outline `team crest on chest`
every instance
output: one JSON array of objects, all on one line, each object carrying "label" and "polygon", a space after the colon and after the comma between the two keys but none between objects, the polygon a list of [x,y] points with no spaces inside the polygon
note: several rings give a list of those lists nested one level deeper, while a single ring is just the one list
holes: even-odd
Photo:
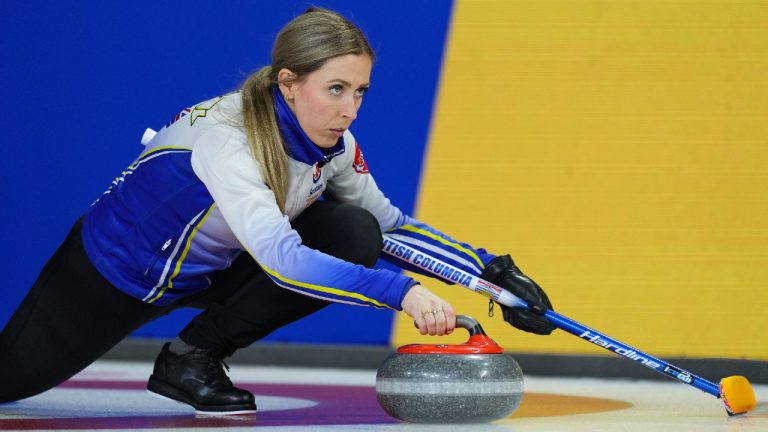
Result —
[{"label": "team crest on chest", "polygon": [[321,167],[319,163],[315,163],[313,171],[313,186],[309,190],[306,201],[307,206],[317,200],[322,193],[324,189],[324,185],[322,183],[318,183],[320,179],[322,174]]}]

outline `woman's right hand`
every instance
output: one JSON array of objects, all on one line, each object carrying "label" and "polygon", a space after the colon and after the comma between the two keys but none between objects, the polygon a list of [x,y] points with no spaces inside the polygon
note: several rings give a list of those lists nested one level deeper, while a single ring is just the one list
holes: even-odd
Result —
[{"label": "woman's right hand", "polygon": [[447,302],[434,294],[426,288],[418,284],[411,287],[404,297],[401,305],[404,312],[414,319],[422,335],[444,335],[449,334],[455,329],[456,316],[453,307]]}]

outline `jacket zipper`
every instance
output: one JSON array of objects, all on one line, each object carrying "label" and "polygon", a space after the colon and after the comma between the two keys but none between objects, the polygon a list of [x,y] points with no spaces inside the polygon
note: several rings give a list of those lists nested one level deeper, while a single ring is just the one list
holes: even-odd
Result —
[{"label": "jacket zipper", "polygon": [[144,273],[144,276],[147,276],[149,272],[160,258],[162,255],[173,242],[173,238],[169,238],[163,245],[158,253],[156,254]]}]

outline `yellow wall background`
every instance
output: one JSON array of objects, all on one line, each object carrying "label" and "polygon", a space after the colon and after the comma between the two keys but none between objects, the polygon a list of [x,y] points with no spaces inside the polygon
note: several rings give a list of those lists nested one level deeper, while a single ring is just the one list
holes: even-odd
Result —
[{"label": "yellow wall background", "polygon": [[[497,253],[507,253],[546,290],[558,311],[647,352],[662,356],[720,357],[768,360],[768,128],[768,3],[752,1],[458,1],[455,6],[416,216],[460,240]],[[474,293],[418,277],[462,312],[479,318],[489,334],[510,352],[603,354],[602,350],[561,331],[547,338],[518,332],[502,322],[500,310],[493,319],[487,317],[487,300]],[[441,339],[420,337],[405,314],[398,314],[393,335],[393,345],[417,342],[464,342],[466,331]]]}]

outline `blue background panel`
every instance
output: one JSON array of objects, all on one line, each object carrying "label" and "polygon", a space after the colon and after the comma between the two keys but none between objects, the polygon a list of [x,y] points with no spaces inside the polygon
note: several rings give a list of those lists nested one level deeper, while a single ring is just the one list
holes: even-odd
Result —
[{"label": "blue background panel", "polygon": [[[310,4],[306,2],[231,1],[227,2],[77,2],[29,1],[0,3],[0,97],[0,121],[4,139],[0,170],[0,188],[5,209],[0,217],[4,282],[0,304],[0,325],[4,325],[34,281],[38,273],[80,214],[141,151],[139,140],[146,126],[158,129],[184,107],[237,88],[248,74],[268,62],[273,39],[281,27]],[[412,2],[399,0],[386,2],[320,1],[313,4],[338,10],[364,29],[378,55],[372,77],[372,87],[352,128],[364,151],[370,169],[387,195],[406,212],[412,212],[432,111],[452,5],[450,1]],[[348,306],[334,305],[308,318],[282,329],[268,338],[274,341],[385,344],[389,341],[393,312]],[[172,337],[197,311],[181,309],[138,330],[136,336]]]}]

